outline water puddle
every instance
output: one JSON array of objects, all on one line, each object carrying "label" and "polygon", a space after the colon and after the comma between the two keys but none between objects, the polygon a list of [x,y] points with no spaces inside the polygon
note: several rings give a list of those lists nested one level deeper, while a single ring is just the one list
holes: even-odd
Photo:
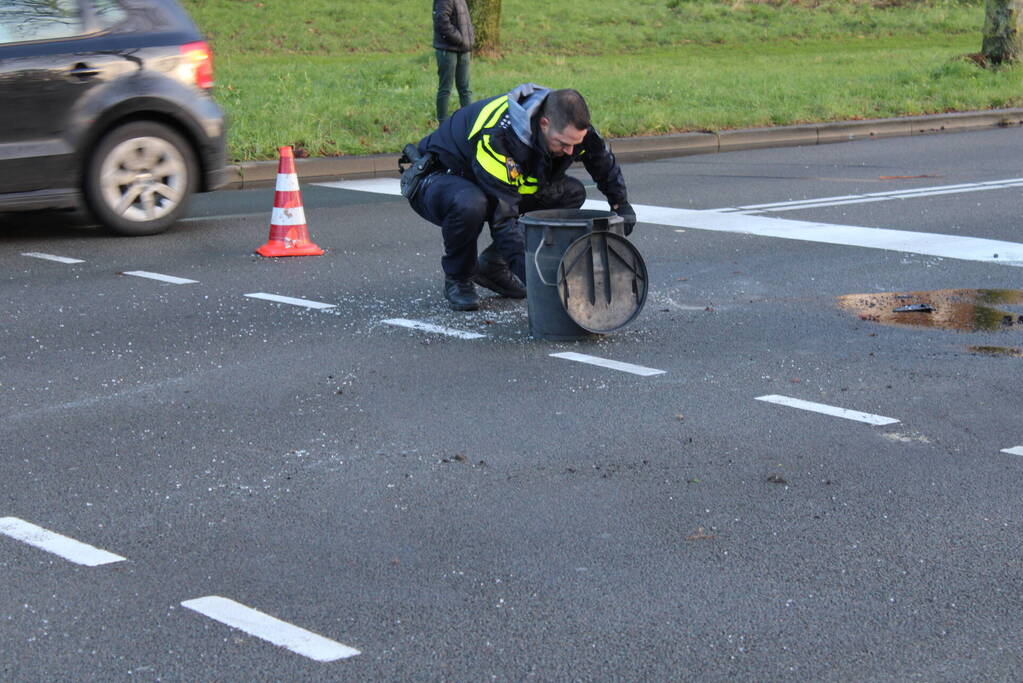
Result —
[{"label": "water puddle", "polygon": [[[862,320],[895,326],[939,329],[967,332],[1009,330],[1023,330],[1023,290],[997,289],[958,289],[923,292],[855,294],[838,296],[839,307],[857,314]],[[1020,310],[1006,310],[1015,307]]]}]

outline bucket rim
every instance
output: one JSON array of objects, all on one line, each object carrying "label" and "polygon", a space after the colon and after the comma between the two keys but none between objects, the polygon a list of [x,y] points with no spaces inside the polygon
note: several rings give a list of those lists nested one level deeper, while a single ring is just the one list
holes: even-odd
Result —
[{"label": "bucket rim", "polygon": [[546,209],[529,212],[518,218],[519,222],[526,225],[560,227],[589,227],[595,219],[609,219],[609,224],[616,224],[625,220],[622,217],[610,210],[579,209]]}]

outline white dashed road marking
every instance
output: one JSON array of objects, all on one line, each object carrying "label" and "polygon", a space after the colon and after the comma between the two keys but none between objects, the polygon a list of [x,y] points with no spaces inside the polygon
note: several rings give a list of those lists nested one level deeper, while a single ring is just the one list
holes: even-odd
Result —
[{"label": "white dashed road marking", "polygon": [[454,329],[422,322],[418,321],[396,318],[381,321],[385,324],[418,330],[442,334],[464,339],[473,339],[484,338],[486,335]]},{"label": "white dashed road marking", "polygon": [[125,271],[122,275],[132,276],[160,281],[172,284],[189,284],[198,283],[198,281],[184,278],[145,271]]},{"label": "white dashed road marking", "polygon": [[214,596],[207,596],[200,598],[184,601],[181,605],[222,623],[317,661],[327,662],[359,655],[360,651],[288,623],[224,597]]},{"label": "white dashed road marking", "polygon": [[767,395],[755,398],[758,400],[781,405],[862,422],[878,426],[898,423],[899,420],[882,416],[851,410],[779,395]]},{"label": "white dashed road marking", "polygon": [[548,354],[552,357],[564,359],[621,371],[642,376],[651,376],[665,374],[666,371],[606,359],[573,352],[565,352]]},{"label": "white dashed road marking", "polygon": [[77,564],[88,566],[97,566],[125,560],[126,558],[53,532],[15,517],[0,518],[0,533],[38,548],[57,555]]},{"label": "white dashed road marking", "polygon": [[84,261],[80,259],[65,257],[43,253],[35,252],[28,252],[20,254],[23,256],[46,260],[67,264],[83,263]]},{"label": "white dashed road marking", "polygon": [[303,307],[322,310],[334,308],[335,304],[330,304],[303,299],[258,292],[246,294],[244,296],[257,299]]},{"label": "white dashed road marking", "polygon": [[1017,447],[1003,449],[1001,452],[1013,455],[1018,455],[1023,456],[1023,446],[1019,446]]}]

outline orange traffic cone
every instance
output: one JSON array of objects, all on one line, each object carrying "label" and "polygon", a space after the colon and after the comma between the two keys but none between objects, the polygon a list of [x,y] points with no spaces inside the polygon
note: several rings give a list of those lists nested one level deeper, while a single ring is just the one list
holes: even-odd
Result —
[{"label": "orange traffic cone", "polygon": [[280,158],[276,183],[276,189],[268,242],[257,249],[257,253],[265,257],[299,256],[308,255],[321,255],[325,252],[310,240],[305,218],[294,161],[292,146],[279,147]]}]

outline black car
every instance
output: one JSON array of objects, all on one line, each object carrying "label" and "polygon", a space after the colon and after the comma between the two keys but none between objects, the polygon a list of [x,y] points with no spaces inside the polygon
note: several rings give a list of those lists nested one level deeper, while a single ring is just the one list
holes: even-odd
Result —
[{"label": "black car", "polygon": [[172,0],[0,0],[0,212],[85,206],[99,222],[115,233],[130,235],[154,234],[166,229],[181,216],[193,192],[215,190],[223,181],[226,158],[224,113],[209,94],[213,84],[212,51],[186,13]]}]

